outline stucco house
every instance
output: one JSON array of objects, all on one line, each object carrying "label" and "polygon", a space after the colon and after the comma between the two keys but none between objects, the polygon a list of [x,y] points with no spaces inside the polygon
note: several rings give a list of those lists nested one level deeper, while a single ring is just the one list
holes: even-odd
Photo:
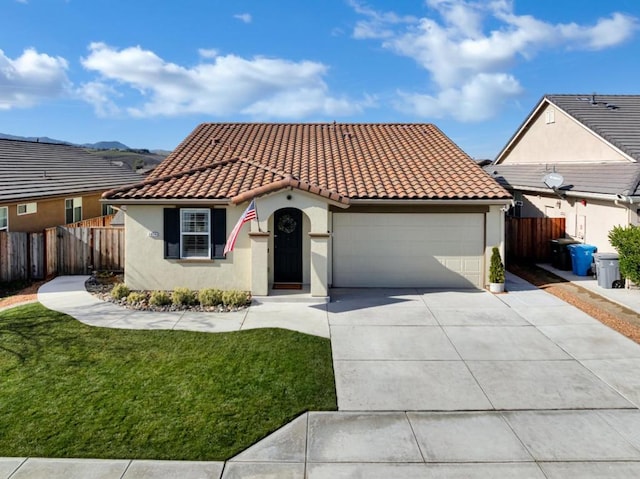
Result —
[{"label": "stucco house", "polygon": [[545,95],[518,129],[491,165],[484,169],[514,194],[515,206],[509,213],[521,217],[566,217],[566,236],[598,247],[600,252],[613,252],[608,240],[608,232],[616,225],[639,224],[640,196],[640,95],[564,95]]},{"label": "stucco house", "polygon": [[[484,287],[487,282],[488,260],[492,245],[503,248],[504,212],[512,197],[432,124],[282,124],[218,123],[199,125],[144,181],[132,187],[115,189],[104,194],[104,202],[126,206],[125,222],[126,238],[125,282],[134,289],[172,289],[179,286],[194,288],[211,287],[248,290],[254,295],[268,295],[272,288],[307,285],[312,296],[326,297],[330,287]],[[223,255],[226,239],[251,200],[255,200],[258,219],[244,225],[233,251]]]},{"label": "stucco house", "polygon": [[102,193],[115,187],[139,182],[141,177],[128,168],[90,154],[83,148],[67,145],[45,143],[6,139],[0,139],[0,231],[19,232],[39,232],[45,228],[69,223],[103,215],[111,212],[108,206],[100,202]]}]

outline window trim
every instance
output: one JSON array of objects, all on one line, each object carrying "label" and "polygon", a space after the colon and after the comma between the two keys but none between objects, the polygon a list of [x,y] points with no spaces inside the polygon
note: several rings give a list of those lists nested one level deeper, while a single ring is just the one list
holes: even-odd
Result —
[{"label": "window trim", "polygon": [[[30,203],[25,203],[17,204],[16,208],[16,212],[18,216],[33,214],[37,213],[37,202],[28,202]],[[24,207],[25,212],[20,212],[20,207]]]},{"label": "window trim", "polygon": [[[82,221],[83,213],[83,206],[82,197],[74,197],[72,198],[65,198],[65,223],[68,224],[77,222]],[[66,206],[68,201],[71,201],[72,207],[71,206],[72,216],[72,221],[67,221],[67,211],[70,209]],[[76,208],[80,208],[80,218],[78,219],[75,218],[75,212]],[[76,199],[79,203],[79,205],[76,205]]]},{"label": "window trim", "polygon": [[4,226],[0,226],[0,231],[8,231],[9,221],[9,208],[6,206],[2,207],[0,207],[0,211],[5,211],[5,219],[6,223]]},{"label": "window trim", "polygon": [[[206,260],[212,258],[211,253],[211,210],[208,208],[181,208],[179,215],[180,237],[180,259],[189,260]],[[183,238],[186,236],[206,236],[207,251],[206,255],[192,256],[185,256],[183,246],[184,248]],[[184,213],[205,213],[207,220],[207,227],[205,232],[187,232],[183,231]]]}]

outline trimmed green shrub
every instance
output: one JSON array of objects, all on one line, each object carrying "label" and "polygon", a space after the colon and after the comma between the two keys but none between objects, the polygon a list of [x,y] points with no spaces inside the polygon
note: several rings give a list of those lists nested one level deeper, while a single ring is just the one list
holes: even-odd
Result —
[{"label": "trimmed green shrub", "polygon": [[149,304],[153,306],[165,306],[171,304],[172,302],[171,296],[165,291],[153,291],[150,296]]},{"label": "trimmed green shrub", "polygon": [[123,283],[117,283],[112,289],[110,295],[111,293],[112,298],[119,300],[124,298],[128,296],[131,292],[129,288]]},{"label": "trimmed green shrub", "polygon": [[196,293],[188,288],[180,287],[175,288],[172,294],[172,300],[173,304],[178,305],[192,305],[197,303],[197,297]]},{"label": "trimmed green shrub", "polygon": [[250,300],[250,294],[244,291],[234,290],[229,291],[224,291],[222,294],[222,301],[225,306],[236,307],[243,306],[248,304]]},{"label": "trimmed green shrub", "polygon": [[130,293],[127,297],[127,303],[132,304],[136,304],[141,303],[147,299],[146,294],[145,294],[141,292],[135,292],[135,291]]},{"label": "trimmed green shrub", "polygon": [[202,306],[216,306],[223,303],[222,296],[223,294],[221,290],[212,288],[205,288],[200,290],[198,294],[198,300]]},{"label": "trimmed green shrub", "polygon": [[611,244],[617,251],[619,255],[619,266],[621,275],[636,284],[640,284],[640,227],[632,225],[625,226],[627,227],[616,226],[609,232],[608,237]]},{"label": "trimmed green shrub", "polygon": [[492,253],[490,263],[489,279],[490,283],[505,283],[505,270],[504,265],[502,261],[498,247],[494,246],[492,249]]}]

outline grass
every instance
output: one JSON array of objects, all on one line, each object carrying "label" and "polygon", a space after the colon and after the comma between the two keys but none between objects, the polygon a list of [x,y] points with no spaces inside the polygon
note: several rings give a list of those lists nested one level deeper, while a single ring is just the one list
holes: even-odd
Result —
[{"label": "grass", "polygon": [[106,329],[85,326],[64,314],[51,311],[37,303],[0,312],[0,456],[126,458],[190,460],[226,460],[307,410],[336,410],[336,400],[329,340],[281,329],[265,329],[219,334],[172,331],[141,331]]}]

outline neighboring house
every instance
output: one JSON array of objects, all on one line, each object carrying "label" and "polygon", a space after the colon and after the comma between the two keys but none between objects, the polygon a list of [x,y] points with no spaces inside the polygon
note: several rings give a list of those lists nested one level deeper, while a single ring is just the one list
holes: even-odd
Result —
[{"label": "neighboring house", "polygon": [[608,240],[608,233],[616,225],[638,224],[640,207],[640,95],[545,95],[492,163],[484,169],[514,194],[515,206],[509,213],[521,217],[564,217],[566,221],[566,236],[597,246],[600,251],[614,251]]},{"label": "neighboring house", "polygon": [[[503,247],[504,211],[512,197],[437,128],[429,124],[332,124],[201,124],[141,184],[108,192],[103,196],[109,204],[125,205],[126,244],[125,281],[133,289],[172,289],[179,286],[248,289],[255,295],[267,295],[272,287],[309,286],[312,296],[327,296],[329,287],[484,287],[487,282],[488,260],[492,245]],[[258,218],[242,229],[233,252],[223,256],[226,239],[251,200],[255,198]]]},{"label": "neighboring house", "polygon": [[110,213],[113,209],[100,202],[101,194],[108,189],[140,181],[140,176],[125,167],[113,165],[108,161],[92,155],[82,148],[72,146],[5,139],[0,139],[0,230],[15,232],[37,232],[49,227],[73,222]]}]

